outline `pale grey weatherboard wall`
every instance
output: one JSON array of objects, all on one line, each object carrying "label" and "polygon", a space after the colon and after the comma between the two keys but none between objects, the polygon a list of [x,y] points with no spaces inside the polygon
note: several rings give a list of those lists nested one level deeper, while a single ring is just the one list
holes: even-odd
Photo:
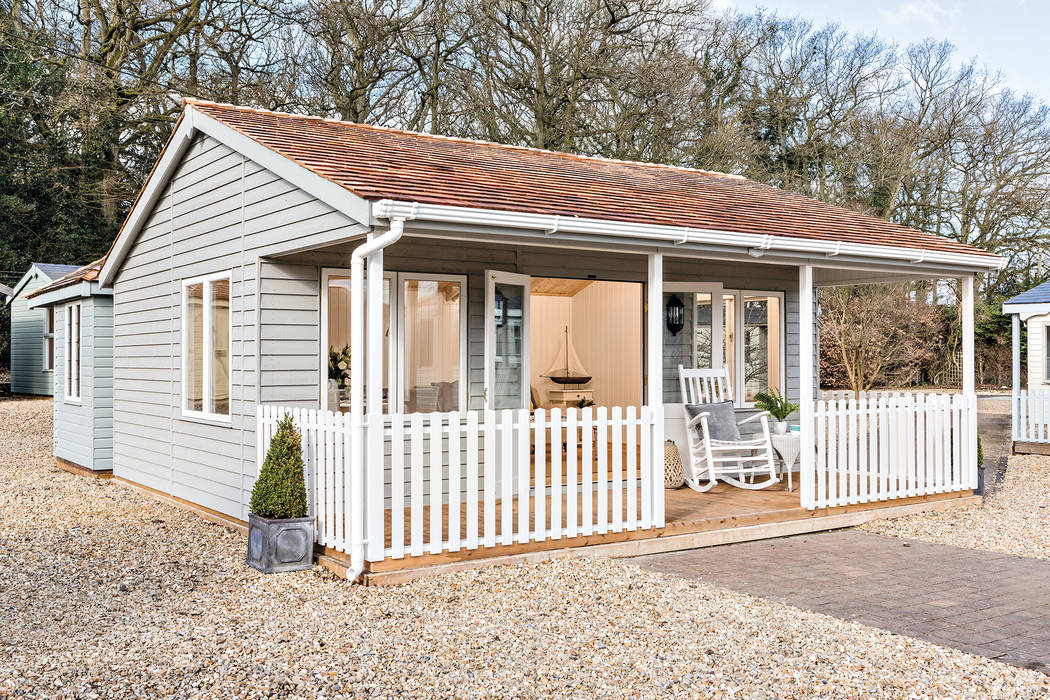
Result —
[{"label": "pale grey weatherboard wall", "polygon": [[[360,232],[347,217],[213,139],[201,136],[193,143],[161,195],[115,279],[114,474],[239,519],[247,518],[247,503],[256,474],[255,421],[257,394],[263,403],[317,408],[320,394],[320,267],[346,265],[347,255],[309,255],[309,264],[277,263],[259,258],[260,248],[292,239],[306,248],[314,236],[330,231]],[[405,240],[387,251],[388,270],[468,274],[469,357],[468,366],[469,409],[481,408],[483,373],[484,269],[510,270],[538,276],[579,277],[645,282],[645,256],[508,246],[487,246],[416,238]],[[223,271],[231,273],[231,420],[223,425],[184,417],[181,411],[181,281]],[[797,394],[797,272],[792,268],[704,261],[667,260],[667,280],[722,280],[728,288],[741,287],[786,291],[788,313],[788,394]],[[258,351],[261,377],[254,376]]]},{"label": "pale grey weatherboard wall", "polygon": [[[114,474],[242,520],[247,518],[247,503],[255,477],[256,352],[261,354],[262,385],[259,390],[263,402],[315,407],[318,401],[319,349],[319,274],[316,266],[298,266],[261,261],[256,250],[278,242],[301,239],[307,245],[311,236],[345,229],[348,234],[360,230],[347,217],[210,137],[198,136],[177,167],[114,280]],[[231,420],[225,424],[183,418],[181,410],[181,286],[184,279],[229,270],[231,277]],[[257,347],[257,318],[263,321]]]},{"label": "pale grey weatherboard wall", "polygon": [[66,399],[65,372],[67,360],[65,314],[71,302],[55,304],[56,328],[54,422],[55,456],[96,471],[111,470],[113,465],[113,304],[110,295],[95,295],[77,300],[81,305],[81,396],[77,399]]},{"label": "pale grey weatherboard wall", "polygon": [[21,394],[53,395],[53,371],[44,370],[44,337],[46,309],[28,309],[28,301],[22,296],[52,281],[43,272],[33,267],[28,273],[30,280],[23,279],[24,285],[18,291],[18,296],[10,301],[11,342],[10,349],[11,393]]}]

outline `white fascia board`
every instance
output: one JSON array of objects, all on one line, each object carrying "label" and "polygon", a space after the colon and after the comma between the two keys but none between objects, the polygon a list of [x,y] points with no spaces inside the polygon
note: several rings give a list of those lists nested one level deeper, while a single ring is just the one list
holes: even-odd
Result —
[{"label": "white fascia board", "polygon": [[1042,314],[1050,312],[1050,302],[1039,302],[1035,303],[1004,303],[1002,306],[1002,314]]},{"label": "white fascia board", "polygon": [[863,244],[823,241],[799,238],[604,220],[436,205],[388,200],[380,200],[374,204],[373,213],[376,218],[402,217],[419,220],[544,231],[553,237],[561,233],[572,233],[627,238],[651,245],[676,245],[693,244],[726,246],[744,250],[758,258],[768,252],[825,256],[831,259],[841,255],[865,258],[875,262],[903,263],[920,269],[923,264],[963,267],[979,272],[1002,269],[1006,261],[1000,256],[985,256]]},{"label": "white fascia board", "polygon": [[149,215],[197,132],[206,134],[344,214],[356,223],[369,226],[371,206],[368,201],[288,158],[277,153],[238,131],[200,112],[191,105],[186,105],[183,117],[127,219],[99,275],[99,282],[104,286],[109,286]]},{"label": "white fascia board", "polygon": [[112,296],[112,288],[101,288],[97,282],[91,281],[80,281],[80,282],[50,291],[31,298],[27,299],[29,309],[45,307],[71,300],[93,296]]},{"label": "white fascia board", "polygon": [[18,297],[27,284],[38,274],[50,281],[50,278],[34,265],[31,266],[19,281],[15,285],[12,289],[11,294],[7,300],[8,304]]},{"label": "white fascia board", "polygon": [[240,132],[197,110],[191,105],[186,106],[187,115],[192,121],[194,128],[212,137],[342,213],[357,223],[366,226],[370,224],[371,203],[291,159],[274,151]]},{"label": "white fascia board", "polygon": [[104,286],[109,286],[116,272],[133,245],[142,226],[151,213],[182,157],[192,141],[195,129],[188,114],[184,114],[170,140],[156,164],[119,233],[99,273],[99,283]]}]

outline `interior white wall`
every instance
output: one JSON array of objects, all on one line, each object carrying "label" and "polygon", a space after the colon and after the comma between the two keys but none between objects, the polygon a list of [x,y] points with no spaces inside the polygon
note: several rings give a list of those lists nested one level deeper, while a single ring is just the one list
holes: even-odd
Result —
[{"label": "interior white wall", "polygon": [[549,296],[535,294],[531,295],[530,340],[532,386],[538,390],[542,404],[547,405],[548,391],[559,386],[542,375],[550,368],[560,348],[565,325],[570,326],[570,336],[578,356],[585,368],[594,378],[585,388],[593,390],[596,405],[613,406],[640,406],[642,402],[642,286],[638,284],[594,281],[573,296]]}]

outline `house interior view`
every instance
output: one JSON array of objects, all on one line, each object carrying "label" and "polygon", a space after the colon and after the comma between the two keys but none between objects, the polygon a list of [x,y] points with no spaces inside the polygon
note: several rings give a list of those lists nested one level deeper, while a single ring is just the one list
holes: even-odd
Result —
[{"label": "house interior view", "polygon": [[[493,328],[486,334],[494,344],[490,409],[639,406],[644,402],[644,284],[636,282],[522,276],[507,274],[495,284],[486,318]],[[400,387],[393,410],[407,413],[461,410],[467,404],[462,378],[467,374],[464,360],[471,326],[462,299],[467,276],[387,273],[384,283],[383,325],[386,411],[390,412],[391,387]],[[684,321],[680,333],[689,357],[678,358],[688,367],[712,367],[724,364],[742,386],[741,404],[752,403],[756,394],[772,387],[785,390],[783,295],[725,290],[718,292],[679,291],[669,296],[669,306],[682,305]],[[350,345],[350,273],[328,271],[324,277],[326,325],[322,346],[335,353]],[[717,320],[712,315],[712,298],[722,298]],[[345,387],[340,387],[339,410],[346,411]],[[396,297],[393,318],[390,311],[392,291]]]}]

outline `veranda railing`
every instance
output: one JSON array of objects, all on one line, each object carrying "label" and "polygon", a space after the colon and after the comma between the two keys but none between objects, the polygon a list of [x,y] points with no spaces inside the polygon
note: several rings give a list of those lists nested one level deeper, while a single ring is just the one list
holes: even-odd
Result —
[{"label": "veranda railing", "polygon": [[1035,442],[1050,443],[1050,391],[1042,390],[1031,391],[1023,390],[1012,394],[1012,440],[1019,442]]},{"label": "veranda railing", "polygon": [[349,548],[350,509],[364,507],[368,561],[404,557],[659,527],[663,525],[663,478],[662,411],[648,407],[492,411],[368,416],[365,433],[368,447],[364,494],[353,493],[349,476],[350,416],[326,411],[260,406],[258,414],[259,464],[279,418],[290,411],[302,434],[308,484],[319,543],[343,552]]},{"label": "veranda railing", "polygon": [[976,399],[972,396],[939,394],[877,393],[858,397],[815,401],[813,430],[814,450],[813,469],[802,473],[802,504],[811,509],[838,506],[972,489],[977,487],[976,432]]}]

